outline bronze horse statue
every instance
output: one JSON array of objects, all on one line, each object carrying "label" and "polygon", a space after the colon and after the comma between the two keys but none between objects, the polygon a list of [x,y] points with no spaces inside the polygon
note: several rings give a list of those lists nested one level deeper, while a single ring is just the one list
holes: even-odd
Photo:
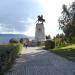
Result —
[{"label": "bronze horse statue", "polygon": [[40,14],[37,18],[39,19],[37,20],[39,24],[40,21],[41,23],[45,22],[45,19],[43,19],[43,15],[40,16]]}]

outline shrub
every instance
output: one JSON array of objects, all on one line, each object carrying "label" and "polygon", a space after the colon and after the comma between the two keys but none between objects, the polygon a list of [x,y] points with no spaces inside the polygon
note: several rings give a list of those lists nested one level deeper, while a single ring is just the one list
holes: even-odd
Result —
[{"label": "shrub", "polygon": [[22,38],[18,41],[20,41],[20,43],[24,44],[24,39]]},{"label": "shrub", "polygon": [[18,43],[18,40],[14,38],[12,38],[8,41],[11,43]]},{"label": "shrub", "polygon": [[22,46],[21,44],[10,44],[6,45],[0,45],[0,75],[3,75],[4,73],[5,72],[10,68],[13,63],[15,59],[19,54],[20,50],[21,50]]},{"label": "shrub", "polygon": [[45,49],[52,49],[56,46],[55,45],[54,41],[50,40],[46,40],[45,43]]},{"label": "shrub", "polygon": [[37,41],[37,46],[40,47],[40,46],[44,46],[44,42],[43,41],[39,41],[38,43]]}]

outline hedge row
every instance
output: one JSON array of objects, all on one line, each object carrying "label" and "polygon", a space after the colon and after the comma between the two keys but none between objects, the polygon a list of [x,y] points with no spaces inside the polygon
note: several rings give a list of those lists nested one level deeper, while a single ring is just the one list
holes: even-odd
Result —
[{"label": "hedge row", "polygon": [[21,44],[10,44],[6,45],[0,45],[0,75],[3,75],[4,73],[5,72],[10,68],[13,63],[15,59],[19,54],[20,50],[21,50],[22,46]]},{"label": "hedge row", "polygon": [[45,49],[51,49],[55,48],[55,44],[54,41],[50,40],[46,40],[45,43]]}]

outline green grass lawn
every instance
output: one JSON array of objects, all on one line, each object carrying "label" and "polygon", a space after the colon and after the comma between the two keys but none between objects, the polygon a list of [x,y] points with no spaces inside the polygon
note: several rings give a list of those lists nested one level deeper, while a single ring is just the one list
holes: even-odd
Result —
[{"label": "green grass lawn", "polygon": [[59,55],[63,57],[67,58],[67,59],[75,62],[75,44],[73,44],[66,46],[57,48],[51,49],[50,50],[50,51]]}]

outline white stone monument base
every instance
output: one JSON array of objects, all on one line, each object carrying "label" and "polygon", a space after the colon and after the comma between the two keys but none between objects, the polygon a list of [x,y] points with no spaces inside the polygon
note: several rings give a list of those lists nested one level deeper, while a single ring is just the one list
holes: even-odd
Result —
[{"label": "white stone monument base", "polygon": [[45,41],[45,33],[44,24],[42,23],[37,23],[36,25],[35,38],[36,43],[37,42],[41,41]]}]

